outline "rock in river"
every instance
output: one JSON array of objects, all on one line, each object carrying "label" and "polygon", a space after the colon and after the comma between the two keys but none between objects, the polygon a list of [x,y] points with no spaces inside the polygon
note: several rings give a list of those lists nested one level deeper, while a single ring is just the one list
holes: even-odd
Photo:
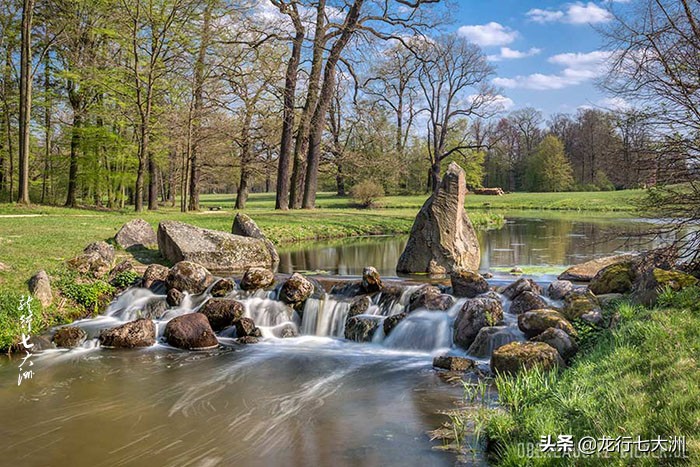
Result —
[{"label": "rock in river", "polygon": [[515,314],[520,314],[532,310],[545,308],[548,306],[545,300],[541,297],[533,292],[526,291],[519,294],[511,303],[509,310],[510,313]]},{"label": "rock in river", "polygon": [[218,341],[208,321],[206,316],[201,313],[190,313],[173,318],[167,324],[164,333],[164,337],[169,345],[186,350],[204,350],[218,346]]},{"label": "rock in river", "polygon": [[572,266],[559,275],[558,279],[563,280],[588,282],[592,280],[599,271],[608,266],[614,264],[632,261],[638,258],[638,255],[626,254],[621,255],[611,256],[596,259],[580,264]]},{"label": "rock in river", "polygon": [[451,371],[466,371],[471,369],[476,366],[476,362],[470,359],[462,357],[452,356],[442,355],[444,356],[438,356],[433,359],[433,365],[434,367]]},{"label": "rock in river", "polygon": [[509,374],[513,375],[524,369],[529,369],[537,366],[544,370],[550,370],[565,365],[557,350],[548,344],[541,342],[513,342],[496,349],[491,358],[490,366],[493,373]]},{"label": "rock in river", "polygon": [[214,278],[206,268],[199,264],[188,261],[181,261],[174,265],[169,272],[166,281],[169,289],[175,288],[179,290],[197,294],[204,292],[212,283]]},{"label": "rock in river", "polygon": [[380,323],[380,320],[374,317],[361,316],[355,316],[350,318],[346,321],[344,334],[346,339],[352,340],[358,342],[370,342],[374,334]]},{"label": "rock in river", "polygon": [[101,346],[109,348],[126,348],[147,347],[155,344],[156,333],[156,329],[152,320],[143,318],[124,324],[112,329],[103,330],[100,335],[99,339]]},{"label": "rock in river", "polygon": [[234,322],[242,318],[246,308],[238,301],[221,298],[211,298],[199,309],[199,313],[203,314],[207,318],[212,329],[217,332],[222,330],[227,327],[234,325]]},{"label": "rock in river", "polygon": [[549,328],[561,329],[571,336],[576,336],[576,332],[571,324],[566,318],[556,311],[547,309],[539,309],[526,312],[518,316],[518,328],[529,338],[539,335]]},{"label": "rock in river", "polygon": [[454,296],[472,298],[489,291],[489,286],[486,280],[476,272],[464,269],[454,269],[450,276]]},{"label": "rock in river", "polygon": [[82,328],[75,326],[68,326],[57,329],[52,338],[53,342],[59,347],[68,348],[74,348],[80,346],[88,338],[86,333]]},{"label": "rock in river", "polygon": [[252,267],[246,270],[240,282],[240,286],[242,290],[250,290],[265,289],[271,287],[275,281],[275,277],[272,271],[266,268]]},{"label": "rock in river", "polygon": [[547,328],[545,331],[531,339],[534,342],[543,342],[555,348],[566,362],[568,361],[574,356],[578,349],[576,342],[573,338],[562,329],[554,328]]},{"label": "rock in river", "polygon": [[271,269],[276,265],[265,241],[261,239],[240,236],[218,231],[205,229],[175,221],[164,221],[159,224],[158,235],[158,243],[161,254],[171,262],[188,261],[195,262],[206,268],[218,271],[242,272],[249,267],[262,267]]},{"label": "rock in river", "polygon": [[314,290],[314,285],[307,279],[299,273],[294,273],[281,287],[279,295],[280,300],[293,306],[301,304],[311,296]]},{"label": "rock in river", "polygon": [[423,205],[414,222],[408,242],[398,262],[397,273],[421,273],[446,274],[457,268],[478,270],[480,259],[480,250],[475,231],[464,208],[466,192],[465,173],[458,164],[451,162],[437,190]]},{"label": "rock in river", "polygon": [[488,326],[495,326],[501,323],[503,319],[503,309],[500,301],[491,298],[483,297],[476,298],[467,300],[461,309],[454,323],[454,339],[455,343],[465,349],[470,347],[481,329]]}]

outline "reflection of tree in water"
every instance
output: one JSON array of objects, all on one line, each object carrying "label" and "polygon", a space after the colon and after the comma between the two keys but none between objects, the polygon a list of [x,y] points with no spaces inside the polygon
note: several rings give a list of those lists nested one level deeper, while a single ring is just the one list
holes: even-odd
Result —
[{"label": "reflection of tree in water", "polygon": [[[647,249],[661,245],[663,241],[659,239],[650,242],[650,236],[638,236],[648,229],[648,225],[620,220],[582,220],[569,217],[564,219],[512,218],[503,229],[478,233],[482,254],[481,270],[487,270],[492,267],[511,267],[517,265],[565,266],[616,253]],[[326,271],[333,274],[360,275],[364,266],[375,266],[382,275],[395,275],[395,267],[406,243],[407,235],[396,236],[351,238],[332,241],[300,243],[288,248],[280,249],[280,272],[305,271]]]}]

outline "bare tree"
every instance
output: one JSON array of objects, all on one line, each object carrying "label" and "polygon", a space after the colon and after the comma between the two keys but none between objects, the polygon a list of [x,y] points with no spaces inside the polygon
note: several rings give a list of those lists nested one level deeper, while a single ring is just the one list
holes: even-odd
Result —
[{"label": "bare tree", "polygon": [[454,121],[461,118],[479,117],[483,118],[494,111],[495,91],[488,85],[487,80],[493,73],[493,69],[478,46],[470,43],[465,39],[453,34],[439,37],[424,44],[424,55],[421,61],[418,79],[427,114],[428,153],[430,161],[430,186],[435,191],[439,185],[442,161],[457,152],[477,148],[466,132],[458,144],[448,146],[449,132]]}]

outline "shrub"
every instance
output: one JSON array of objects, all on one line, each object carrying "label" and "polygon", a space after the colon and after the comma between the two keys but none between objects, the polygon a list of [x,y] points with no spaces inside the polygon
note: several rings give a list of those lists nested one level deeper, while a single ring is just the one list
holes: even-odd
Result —
[{"label": "shrub", "polygon": [[357,203],[366,208],[374,207],[377,200],[385,196],[384,190],[382,186],[373,180],[366,180],[354,185],[351,190],[351,196]]},{"label": "shrub", "polygon": [[108,302],[115,290],[113,286],[101,280],[96,280],[93,282],[82,283],[71,277],[64,277],[58,282],[58,287],[63,295],[90,312],[98,312],[100,307]]},{"label": "shrub", "polygon": [[123,289],[131,286],[135,284],[142,276],[135,271],[129,270],[119,272],[111,282],[112,285],[118,289]]}]

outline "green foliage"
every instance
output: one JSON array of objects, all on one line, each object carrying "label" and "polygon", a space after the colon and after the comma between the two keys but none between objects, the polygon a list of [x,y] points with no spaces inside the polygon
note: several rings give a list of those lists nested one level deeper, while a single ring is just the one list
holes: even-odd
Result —
[{"label": "green foliage", "polygon": [[115,288],[111,285],[104,281],[98,280],[82,282],[81,279],[71,275],[65,275],[58,281],[57,286],[63,295],[82,307],[87,311],[94,312],[98,312],[101,305],[115,292]]},{"label": "green foliage", "polygon": [[141,277],[141,275],[135,271],[130,270],[119,272],[111,282],[112,285],[118,289],[126,288],[135,284]]},{"label": "green foliage", "polygon": [[385,196],[384,190],[380,184],[373,180],[365,180],[352,187],[351,192],[352,198],[358,202],[362,207],[369,208],[375,206],[377,200]]},{"label": "green foliage", "polygon": [[573,171],[570,163],[565,155],[563,143],[554,135],[547,135],[539,145],[533,155],[529,159],[527,163],[525,178],[525,186],[528,191],[537,192],[560,192],[569,190],[573,185]]}]

